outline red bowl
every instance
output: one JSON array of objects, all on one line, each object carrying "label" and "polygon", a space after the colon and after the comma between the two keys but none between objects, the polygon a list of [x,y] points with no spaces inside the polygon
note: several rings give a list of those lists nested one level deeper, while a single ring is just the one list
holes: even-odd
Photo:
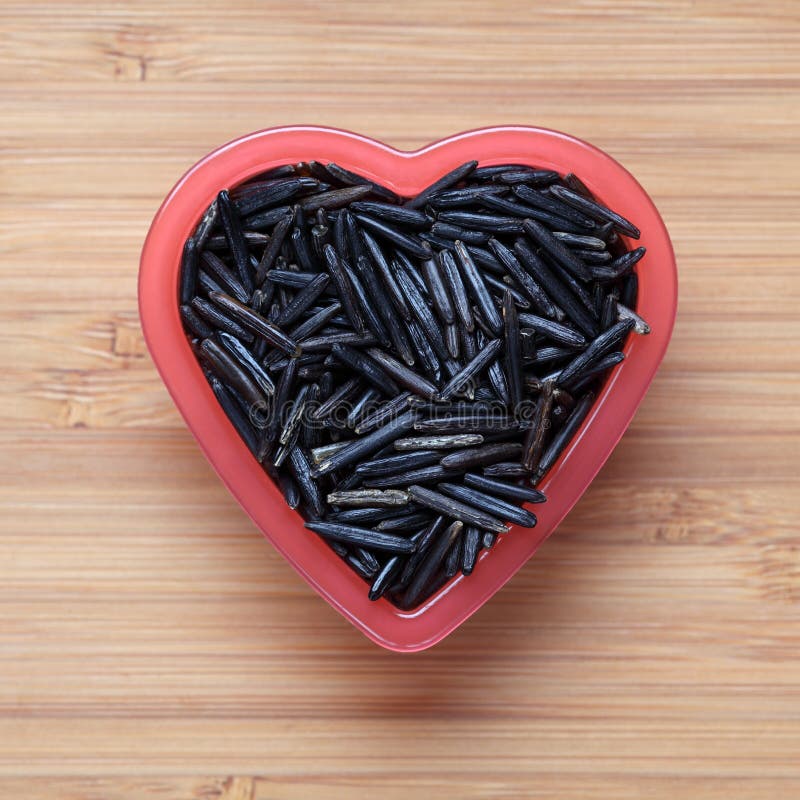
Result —
[{"label": "red bowl", "polygon": [[[582,495],[630,423],[666,351],[676,313],[678,277],[669,235],[652,201],[631,174],[608,155],[587,143],[558,132],[532,127],[497,127],[462,133],[413,152],[403,152],[362,136],[334,129],[300,126],[260,131],[228,143],[200,160],[177,182],[154,218],[142,252],[139,279],[140,316],[148,347],[167,388],[210,463],[259,528],[311,587],[374,642],[394,651],[420,651],[438,642],[473,614],[524,565]],[[534,530],[514,528],[484,553],[469,580],[459,575],[419,608],[403,612],[386,600],[368,601],[366,584],[313,533],[304,528],[301,516],[286,505],[281,494],[247,449],[215,399],[182,330],[176,297],[182,246],[219,190],[234,186],[274,166],[301,161],[333,161],[407,196],[416,193],[449,170],[473,158],[482,164],[521,163],[577,174],[601,200],[640,227],[647,255],[638,266],[639,284],[638,312],[651,324],[651,335],[630,337],[624,349],[628,358],[614,369],[582,427],[541,484],[549,501],[534,508],[540,522]]]}]

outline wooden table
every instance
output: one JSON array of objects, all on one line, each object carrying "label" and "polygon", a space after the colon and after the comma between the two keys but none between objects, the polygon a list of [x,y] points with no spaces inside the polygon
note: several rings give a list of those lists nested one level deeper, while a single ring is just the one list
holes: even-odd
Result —
[{"label": "wooden table", "polygon": [[[0,20],[0,354],[0,394],[0,797],[30,800],[401,798],[787,798],[800,796],[800,395],[799,386],[800,19],[796,2],[706,2],[460,3],[153,2],[88,4],[2,1]],[[496,123],[531,123],[569,131],[606,149],[634,172],[658,203],[673,237],[680,269],[682,302],[671,350],[634,423],[593,486],[539,555],[485,608],[439,647],[411,658],[380,651],[316,597],[261,537],[215,477],[173,407],[146,353],[136,313],[137,258],[152,214],[180,173],[214,146],[250,130],[294,121],[348,127],[409,149],[455,131]]]}]

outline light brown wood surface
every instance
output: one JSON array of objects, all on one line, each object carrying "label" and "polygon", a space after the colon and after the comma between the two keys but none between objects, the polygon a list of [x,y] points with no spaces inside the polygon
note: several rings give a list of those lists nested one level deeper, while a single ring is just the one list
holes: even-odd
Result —
[{"label": "light brown wood surface", "polygon": [[[436,2],[2,2],[0,16],[0,797],[28,800],[402,798],[791,798],[800,796],[800,315],[800,6],[795,2]],[[137,259],[148,225],[162,197],[184,170],[214,146],[253,129],[301,121],[347,127],[409,149],[462,129],[497,123],[538,124],[570,132],[602,146],[634,172],[659,205],[675,243],[681,279],[680,315],[667,359],[632,426],[593,486],[536,558],[484,609],[436,649],[406,658],[377,649],[313,594],[264,540],[219,483],[176,413],[146,353],[136,314]]]}]

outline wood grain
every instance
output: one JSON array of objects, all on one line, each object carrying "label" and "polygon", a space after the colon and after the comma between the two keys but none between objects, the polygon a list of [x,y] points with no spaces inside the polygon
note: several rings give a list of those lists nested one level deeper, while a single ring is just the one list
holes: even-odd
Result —
[{"label": "wood grain", "polygon": [[[800,348],[798,253],[800,249],[800,6],[793,2],[598,0],[566,3],[384,2],[0,2],[0,548],[0,797],[78,800],[290,800],[416,796],[487,800],[529,797],[766,799],[800,796]],[[354,129],[408,149],[468,127],[518,122],[564,129],[604,147],[635,173],[662,210],[677,251],[681,284],[680,315],[668,357],[632,426],[595,483],[540,554],[482,611],[435,650],[403,658],[376,649],[313,595],[259,535],[217,480],[179,419],[149,360],[136,317],[137,258],[147,227],[163,195],[186,168],[213,147],[250,129],[308,121]]]}]

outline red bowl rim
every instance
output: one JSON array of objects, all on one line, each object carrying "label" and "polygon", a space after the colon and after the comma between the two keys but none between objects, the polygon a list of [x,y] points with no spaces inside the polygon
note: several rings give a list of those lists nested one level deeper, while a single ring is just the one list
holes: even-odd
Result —
[{"label": "red bowl rim", "polygon": [[[677,311],[677,271],[670,237],[651,199],[630,173],[602,150],[559,131],[527,126],[502,126],[476,129],[445,138],[414,151],[401,151],[359,134],[333,128],[303,125],[265,129],[228,142],[201,159],[182,176],[156,213],[141,254],[139,282],[140,318],[148,348],[170,394],[212,466],[258,527],[312,588],[375,643],[398,652],[415,652],[436,644],[471,616],[524,565],[582,495],[623,434],[645,394],[666,351]],[[176,295],[182,245],[219,189],[233,186],[275,165],[303,160],[334,161],[388,186],[399,194],[414,193],[460,163],[474,158],[482,164],[525,163],[577,174],[603,201],[639,226],[648,253],[637,268],[640,283],[638,309],[653,327],[651,335],[630,337],[624,349],[627,357],[611,374],[583,425],[541,484],[549,501],[534,508],[540,522],[532,531],[514,527],[486,553],[468,581],[459,575],[426,603],[411,612],[402,612],[387,601],[368,602],[365,585],[317,536],[302,527],[302,518],[286,506],[280,493],[253,458],[218,405],[182,331]]]}]

